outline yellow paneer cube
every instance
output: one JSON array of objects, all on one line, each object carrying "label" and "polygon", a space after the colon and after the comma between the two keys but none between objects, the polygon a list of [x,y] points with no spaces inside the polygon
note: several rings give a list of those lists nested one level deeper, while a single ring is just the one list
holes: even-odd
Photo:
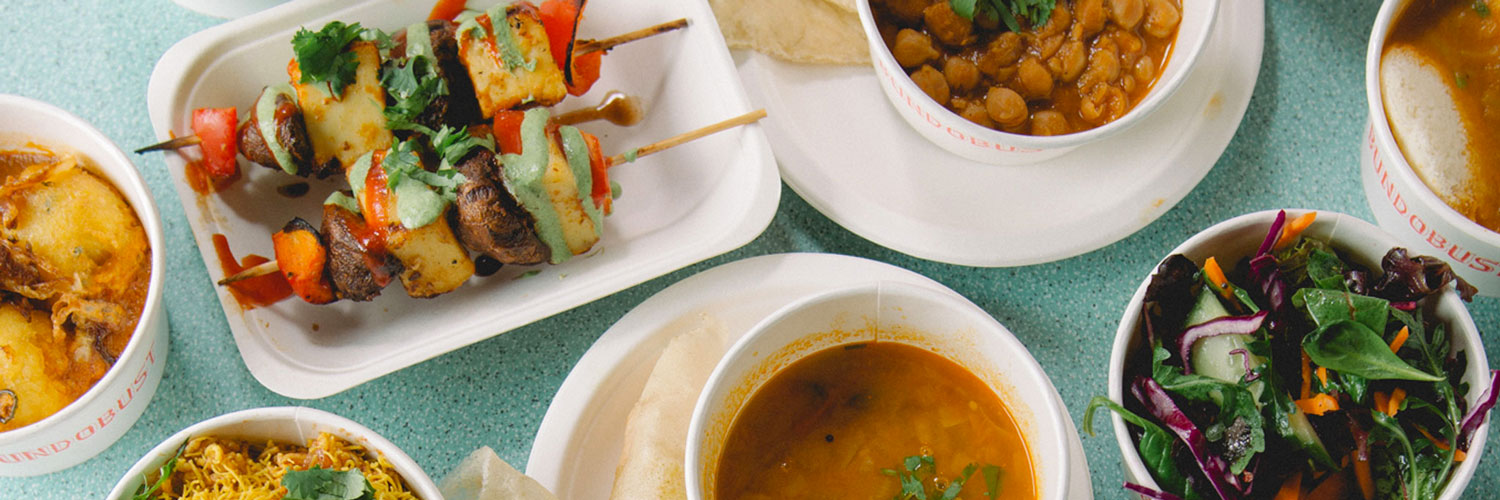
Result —
[{"label": "yellow paneer cube", "polygon": [[440,217],[433,222],[416,229],[406,229],[399,226],[389,234],[387,242],[389,251],[402,263],[404,269],[399,277],[409,296],[422,298],[438,296],[456,289],[474,274],[474,264],[458,241],[445,217]]},{"label": "yellow paneer cube", "polygon": [[583,200],[578,190],[577,181],[571,168],[557,141],[549,141],[549,163],[543,178],[551,204],[558,216],[565,240],[572,254],[579,255],[589,250],[599,239],[599,233],[595,230],[593,221],[584,209]]},{"label": "yellow paneer cube", "polygon": [[303,114],[309,138],[312,144],[316,163],[322,166],[333,158],[341,162],[341,169],[353,164],[358,157],[370,151],[388,148],[392,143],[392,134],[386,127],[384,112],[386,95],[380,81],[381,62],[378,49],[373,42],[360,41],[352,43],[346,50],[356,53],[358,64],[355,81],[345,88],[342,95],[336,98],[329,95],[327,83],[298,83],[303,73],[294,58],[289,65],[288,71]]},{"label": "yellow paneer cube", "polygon": [[563,74],[551,53],[549,37],[533,9],[512,4],[507,8],[505,21],[509,26],[513,41],[523,59],[534,66],[529,69],[523,66],[508,67],[502,55],[506,43],[497,41],[492,31],[487,28],[489,16],[479,16],[479,28],[467,30],[460,29],[458,36],[460,57],[473,82],[477,99],[484,117],[491,118],[497,112],[516,108],[525,105],[550,106],[559,102],[568,94]]}]

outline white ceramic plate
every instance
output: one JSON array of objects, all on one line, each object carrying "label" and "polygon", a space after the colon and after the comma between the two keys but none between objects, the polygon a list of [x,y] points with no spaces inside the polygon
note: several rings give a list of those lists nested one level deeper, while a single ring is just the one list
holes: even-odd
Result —
[{"label": "white ceramic plate", "polygon": [[[880,262],[833,254],[778,254],[745,259],[710,269],[670,286],[638,305],[610,328],[584,354],[559,389],[539,427],[525,471],[559,497],[578,500],[608,499],[622,446],[625,423],[662,348],[680,329],[674,328],[706,312],[722,322],[728,334],[726,348],[767,315],[800,298],[825,291],[881,281],[894,281],[933,288],[957,296],[962,296],[935,281],[908,270]],[[1070,489],[1078,499],[1092,499],[1091,482],[1083,449],[1070,420],[1068,426],[1074,460]]]},{"label": "white ceramic plate", "polygon": [[1223,3],[1212,38],[1197,67],[1171,101],[1132,129],[1039,165],[1016,167],[991,166],[960,158],[923,139],[903,121],[887,102],[871,68],[803,65],[780,62],[758,53],[736,52],[739,69],[753,101],[770,111],[768,131],[786,182],[810,204],[847,229],[878,244],[917,257],[947,263],[989,267],[1031,265],[1076,256],[1118,241],[1149,224],[1182,199],[1213,167],[1237,129],[1247,107],[1259,71],[1263,44],[1264,3],[1260,0],[1237,0]]},{"label": "white ceramic plate", "polygon": [[[492,277],[476,278],[454,293],[430,300],[411,300],[397,284],[374,302],[311,306],[293,298],[267,308],[242,311],[225,289],[217,290],[241,355],[252,374],[270,390],[295,398],[325,397],[393,371],[566,310],[740,246],[754,238],[769,224],[779,200],[779,183],[772,156],[759,125],[735,129],[614,169],[611,176],[624,187],[595,254],[556,266],[531,268],[509,267]],[[622,151],[743,113],[750,109],[709,8],[703,0],[660,0],[651,2],[591,1],[580,35],[595,39],[682,17],[692,24],[686,29],[617,48],[604,60],[603,77],[589,95],[567,100],[557,108],[563,110],[595,105],[607,90],[620,89],[645,100],[646,119],[636,127],[622,128],[600,122],[582,126],[600,137],[606,152]],[[315,30],[333,19],[391,30],[425,19],[432,1],[366,0],[355,2],[295,2],[197,33],[172,47],[155,67],[148,91],[148,104],[157,137],[187,133],[193,108],[239,105],[243,116],[264,85],[286,80],[291,35],[302,25]],[[237,254],[273,255],[269,236],[295,215],[319,221],[319,202],[342,182],[314,182],[311,194],[295,200],[278,195],[274,188],[295,179],[242,161],[247,176],[227,191],[203,198],[192,191],[182,175],[183,160],[170,153],[165,158],[210,276],[216,280],[223,276],[210,239],[215,232],[225,234]],[[532,269],[538,274],[516,280]]]}]

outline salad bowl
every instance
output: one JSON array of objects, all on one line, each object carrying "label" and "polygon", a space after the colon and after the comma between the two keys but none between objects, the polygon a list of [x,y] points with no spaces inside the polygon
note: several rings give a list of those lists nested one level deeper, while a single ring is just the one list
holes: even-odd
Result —
[{"label": "salad bowl", "polygon": [[[1170,441],[1165,447],[1158,447],[1159,450],[1169,450],[1173,447],[1182,448],[1181,444],[1185,441],[1192,441],[1193,437],[1187,434],[1196,434],[1200,449],[1199,455],[1206,455],[1186,459],[1188,463],[1196,462],[1200,469],[1192,471],[1195,476],[1205,470],[1214,470],[1227,471],[1233,459],[1232,447],[1222,446],[1212,448],[1207,445],[1203,436],[1212,434],[1197,434],[1201,431],[1200,426],[1187,418],[1187,412],[1181,411],[1171,402],[1175,399],[1180,406],[1183,399],[1175,388],[1171,391],[1178,397],[1173,398],[1161,389],[1163,385],[1156,380],[1164,375],[1154,372],[1161,368],[1177,368],[1168,364],[1173,360],[1178,359],[1179,354],[1173,352],[1169,349],[1157,349],[1153,356],[1148,335],[1154,335],[1161,339],[1167,338],[1172,330],[1171,326],[1164,327],[1159,323],[1153,323],[1149,328],[1145,324],[1148,314],[1153,317],[1162,316],[1166,313],[1159,312],[1169,307],[1160,305],[1167,302],[1160,290],[1152,290],[1153,287],[1166,288],[1168,285],[1156,281],[1167,281],[1167,279],[1158,280],[1155,276],[1164,273],[1168,273],[1169,264],[1180,255],[1190,261],[1192,266],[1189,271],[1182,275],[1191,278],[1191,287],[1203,286],[1197,305],[1192,306],[1192,310],[1186,311],[1187,318],[1194,318],[1202,307],[1203,295],[1212,296],[1210,285],[1200,285],[1200,283],[1217,283],[1225,280],[1222,276],[1217,279],[1207,277],[1215,274],[1213,270],[1208,270],[1196,275],[1198,267],[1211,268],[1220,268],[1226,271],[1235,268],[1236,263],[1259,254],[1259,248],[1272,246],[1279,238],[1270,238],[1267,234],[1274,231],[1279,234],[1283,226],[1293,226],[1298,225],[1284,222],[1292,216],[1302,216],[1311,211],[1292,211],[1286,212],[1264,211],[1244,215],[1219,223],[1197,234],[1175,248],[1159,268],[1153,269],[1152,275],[1147,277],[1138,288],[1122,317],[1113,346],[1110,362],[1108,397],[1113,404],[1101,401],[1102,398],[1096,398],[1096,404],[1112,406],[1119,405],[1126,405],[1126,401],[1142,400],[1151,402],[1145,411],[1137,411],[1135,415],[1122,415],[1120,408],[1110,414],[1111,421],[1117,442],[1122,454],[1128,488],[1150,498],[1161,498],[1153,492],[1164,490],[1157,480],[1160,476],[1154,476],[1151,468],[1138,450],[1148,448],[1148,446],[1140,443],[1137,438],[1153,431],[1139,424],[1139,420],[1150,420],[1158,425],[1162,425],[1169,432],[1163,431],[1156,438],[1169,437]],[[1416,315],[1418,324],[1422,324],[1420,319],[1424,316],[1434,320],[1432,323],[1446,327],[1447,338],[1451,344],[1451,350],[1447,362],[1443,363],[1445,367],[1441,369],[1449,374],[1450,380],[1454,372],[1462,373],[1462,378],[1457,382],[1440,381],[1434,383],[1433,387],[1440,383],[1451,384],[1455,389],[1456,399],[1461,399],[1468,404],[1458,407],[1464,417],[1453,424],[1460,441],[1466,436],[1471,437],[1466,456],[1453,452],[1455,462],[1447,470],[1448,475],[1445,483],[1440,476],[1435,484],[1442,485],[1435,489],[1431,496],[1423,496],[1423,498],[1435,498],[1446,500],[1460,498],[1466,486],[1478,467],[1487,436],[1488,424],[1484,419],[1489,406],[1493,406],[1494,398],[1493,379],[1496,375],[1489,368],[1479,333],[1464,303],[1464,299],[1472,295],[1472,288],[1465,284],[1445,281],[1440,285],[1436,285],[1433,293],[1425,298],[1407,301],[1391,301],[1389,310],[1412,310],[1406,314]],[[1307,424],[1308,418],[1303,414],[1305,401],[1319,399],[1309,398],[1307,394],[1302,394],[1303,398],[1287,406],[1272,406],[1276,400],[1288,401],[1297,395],[1292,393],[1289,397],[1278,398],[1277,392],[1283,392],[1277,382],[1287,380],[1284,376],[1279,379],[1275,378],[1283,371],[1270,369],[1272,365],[1265,361],[1275,354],[1259,349],[1274,349],[1268,345],[1273,342],[1264,342],[1265,347],[1258,347],[1255,343],[1262,337],[1258,336],[1262,323],[1268,328],[1274,328],[1271,322],[1276,320],[1267,320],[1250,326],[1244,335],[1225,335],[1220,333],[1214,338],[1235,337],[1243,337],[1247,339],[1258,339],[1243,351],[1230,351],[1226,359],[1232,359],[1235,363],[1222,363],[1231,366],[1231,370],[1236,374],[1243,373],[1243,378],[1235,385],[1246,388],[1248,393],[1255,392],[1261,395],[1254,398],[1256,404],[1262,411],[1252,410],[1252,413],[1271,416],[1267,420],[1269,426],[1280,425],[1276,422],[1286,421],[1288,432],[1298,432],[1305,430],[1313,435],[1309,437],[1302,433],[1295,434],[1296,439],[1289,438],[1279,443],[1283,450],[1287,449],[1307,452],[1305,462],[1317,462],[1318,459],[1313,452],[1312,441],[1317,443],[1316,450],[1323,450],[1323,440],[1319,435],[1326,438],[1329,421],[1317,426]],[[1302,225],[1305,229],[1300,232],[1302,237],[1327,242],[1337,255],[1342,258],[1341,263],[1345,269],[1360,267],[1371,270],[1371,274],[1383,272],[1382,262],[1391,258],[1393,248],[1399,247],[1396,241],[1387,234],[1369,223],[1354,217],[1332,212],[1318,212],[1310,225]],[[1364,401],[1373,401],[1375,410],[1370,410],[1369,418],[1377,423],[1370,425],[1354,423],[1354,413],[1360,411],[1360,399],[1349,395],[1356,392],[1353,387],[1340,385],[1337,387],[1349,387],[1348,391],[1331,390],[1333,402],[1343,401],[1350,405],[1344,413],[1350,415],[1349,429],[1368,427],[1365,431],[1375,431],[1374,427],[1382,427],[1381,422],[1387,421],[1383,415],[1375,415],[1375,413],[1391,413],[1389,422],[1396,422],[1395,427],[1402,428],[1398,415],[1407,415],[1419,413],[1421,401],[1410,401],[1404,405],[1399,402],[1389,406],[1389,401],[1380,397],[1386,394],[1380,393],[1377,387],[1386,388],[1408,383],[1403,380],[1419,380],[1415,378],[1406,378],[1402,380],[1394,380],[1398,375],[1373,375],[1365,381],[1368,385],[1363,386],[1366,391]],[[1181,350],[1181,359],[1186,359],[1189,352],[1197,356],[1192,363],[1183,362],[1183,366],[1196,367],[1199,373],[1193,376],[1193,368],[1186,369],[1189,378],[1196,376],[1200,381],[1213,376],[1212,370],[1204,370],[1205,363],[1203,353],[1210,352],[1202,340],[1210,337],[1197,335],[1191,330],[1200,330],[1197,325],[1207,325],[1211,323],[1226,324],[1220,320],[1211,320],[1199,323],[1189,319],[1183,323],[1196,325],[1181,332],[1182,338],[1189,344],[1188,348]],[[1234,293],[1234,297],[1223,299],[1227,301],[1241,300],[1260,304],[1266,311],[1256,312],[1253,316],[1248,313],[1256,308],[1247,306],[1246,316],[1237,316],[1229,318],[1220,318],[1229,320],[1252,319],[1269,315],[1273,317],[1280,312],[1276,308],[1266,304],[1266,300],[1258,298],[1263,296],[1259,290],[1251,291],[1240,289],[1236,292],[1233,283],[1245,283],[1253,287],[1259,287],[1244,279],[1236,280],[1231,278],[1227,280],[1231,285],[1220,294]],[[1412,355],[1413,347],[1407,347],[1401,351],[1403,345],[1425,349],[1421,352],[1426,353],[1426,334],[1420,332],[1421,328],[1418,328],[1418,340],[1413,343],[1404,344],[1401,342],[1391,341],[1396,345],[1396,349],[1390,349],[1385,345],[1386,341],[1380,338],[1372,339],[1379,342],[1378,349],[1369,349],[1370,357],[1364,358],[1364,367],[1349,367],[1349,371],[1369,370],[1375,363],[1368,360],[1375,359],[1385,360],[1396,359],[1398,364],[1402,362],[1394,356],[1381,357],[1394,354],[1399,350],[1409,359]],[[1319,355],[1313,357],[1318,360],[1320,365],[1327,364],[1331,366],[1336,364],[1327,356],[1330,349],[1320,340],[1334,335],[1320,334],[1326,332],[1340,331],[1344,329],[1325,327],[1307,333],[1300,347],[1304,361],[1310,352],[1315,352]],[[1304,313],[1303,305],[1314,300],[1313,286],[1297,289],[1289,284],[1281,289],[1285,291],[1283,298],[1287,301],[1283,306],[1290,305],[1298,308],[1289,312]],[[1382,311],[1386,311],[1386,300],[1345,293],[1341,291],[1329,294],[1351,305],[1344,310],[1351,312],[1357,311],[1353,304],[1362,299],[1378,301]],[[1373,480],[1368,468],[1362,473],[1356,470],[1354,475],[1365,479],[1352,478],[1347,481],[1357,487],[1372,486],[1384,477],[1377,467]],[[1282,463],[1288,463],[1285,456],[1275,455],[1279,458],[1269,461],[1251,457],[1255,452],[1241,454],[1252,467],[1269,467],[1273,470],[1277,467],[1283,467]],[[1339,368],[1331,368],[1322,378],[1313,377],[1314,382],[1322,381],[1322,383],[1313,387],[1320,387],[1319,391],[1330,390],[1326,387],[1336,387],[1332,385],[1326,385],[1328,380],[1335,380],[1334,384],[1340,384],[1346,380],[1344,375],[1335,371]],[[1434,446],[1441,449],[1446,443],[1440,438],[1423,439],[1424,437],[1413,432],[1412,441],[1419,452],[1423,449],[1430,449]],[[1224,420],[1230,420],[1224,416],[1230,407],[1221,405],[1214,409],[1215,424],[1206,428],[1211,431],[1233,432],[1233,429],[1225,430]],[[1396,445],[1371,436],[1390,436],[1395,433],[1385,434],[1371,433],[1365,435],[1368,440],[1353,438],[1357,442],[1366,443],[1366,459],[1374,452],[1374,443],[1385,443],[1392,447]],[[1335,317],[1331,319],[1320,318],[1314,314],[1308,318],[1297,318],[1305,321],[1320,322],[1326,325],[1333,324],[1337,322],[1352,323],[1356,320]],[[1256,475],[1252,473],[1251,479],[1244,479],[1244,475],[1225,472],[1227,479],[1224,483],[1233,483],[1237,480],[1244,482],[1243,488],[1248,488]],[[1336,470],[1344,468],[1336,462],[1350,455],[1341,456],[1335,453],[1331,455],[1332,459],[1322,470],[1332,469]],[[1290,480],[1283,482],[1278,479],[1273,479],[1277,484],[1254,484],[1255,490],[1259,491],[1264,488],[1276,489],[1284,487]],[[1268,443],[1281,439],[1274,430],[1267,430],[1263,437]],[[1260,382],[1251,382],[1262,376],[1269,376],[1269,382],[1258,391],[1253,387]],[[1440,377],[1423,373],[1405,373],[1406,377],[1432,377],[1426,380],[1441,380]],[[1165,413],[1170,417],[1181,417],[1181,420],[1173,420],[1169,426],[1160,423],[1166,419],[1153,415]],[[1307,361],[1303,363],[1302,375],[1305,385],[1308,379]],[[1354,287],[1348,279],[1349,274],[1335,278],[1344,278],[1343,286],[1347,288]],[[1227,494],[1220,490],[1220,494],[1226,498],[1237,497],[1238,492],[1230,490]],[[1265,363],[1266,370],[1252,369],[1252,363]],[[1161,464],[1160,456],[1147,457],[1154,463]],[[1292,474],[1300,479],[1304,475],[1298,471],[1284,476],[1289,479]],[[1216,489],[1221,486],[1217,479],[1210,479],[1208,483],[1214,483]],[[1091,418],[1086,418],[1084,426],[1087,431],[1090,427]],[[1206,261],[1211,257],[1219,264],[1207,265]],[[1169,360],[1162,361],[1159,367],[1154,358],[1168,358]],[[1286,271],[1278,264],[1271,272]],[[1303,490],[1309,487],[1309,483],[1298,481]],[[1435,325],[1427,330],[1434,332],[1442,331]],[[1147,306],[1148,296],[1158,300]],[[1252,271],[1246,274],[1262,276],[1266,274]],[[1278,413],[1274,409],[1288,407],[1287,411]],[[1178,375],[1185,370],[1177,369],[1171,372]],[[1441,336],[1437,333],[1433,333],[1431,338],[1435,339]],[[1329,396],[1318,391],[1314,396]],[[1291,325],[1295,320],[1281,319]],[[1338,406],[1334,405],[1329,411],[1338,411]],[[1370,282],[1375,283],[1378,277],[1370,277]],[[1093,409],[1092,405],[1087,416],[1092,417]],[[1241,420],[1238,416],[1234,418],[1236,425]],[[1292,236],[1291,241],[1296,242],[1302,241]],[[1390,365],[1393,370],[1399,368],[1394,363]],[[1396,336],[1406,340],[1404,335],[1398,333]],[[1133,408],[1140,408],[1148,406],[1146,403]],[[1392,317],[1399,319],[1401,316],[1391,313]],[[1383,294],[1384,292],[1369,291],[1373,294]],[[1323,451],[1323,456],[1329,456],[1329,451]],[[1284,279],[1278,275],[1275,280],[1280,281]],[[1364,323],[1366,319],[1357,319],[1359,323]],[[1441,413],[1435,407],[1431,407],[1434,412]],[[1249,299],[1253,293],[1258,299]],[[1374,290],[1377,285],[1371,285],[1369,289]],[[1248,473],[1256,469],[1245,468]],[[1288,256],[1285,261],[1290,262],[1292,258]],[[1316,290],[1326,294],[1328,290]],[[1382,316],[1379,321],[1385,321],[1386,317]],[[1286,332],[1295,332],[1287,327]],[[1149,378],[1139,374],[1150,374]],[[1132,397],[1132,394],[1143,394],[1143,395]],[[1268,446],[1265,450],[1271,450],[1273,446]],[[1306,306],[1310,312],[1313,306]],[[1297,344],[1292,344],[1294,349],[1298,348]],[[1388,389],[1394,395],[1395,389]],[[1332,288],[1340,286],[1336,282]],[[1339,413],[1326,413],[1335,416]],[[1334,304],[1342,307],[1344,303]],[[1403,365],[1410,369],[1412,365]],[[1288,418],[1279,418],[1283,414]],[[1465,287],[1468,291],[1460,292]],[[1132,422],[1127,425],[1127,418]],[[1172,468],[1171,464],[1163,467]],[[1357,484],[1364,480],[1364,485]],[[1357,497],[1358,492],[1351,492]],[[1226,396],[1221,399],[1232,399]],[[1388,480],[1383,484],[1391,484]],[[1353,455],[1359,455],[1356,450]],[[1357,316],[1358,312],[1350,315]],[[1265,353],[1265,357],[1258,356]],[[1317,413],[1324,413],[1321,409]],[[1329,446],[1328,450],[1335,449]],[[1294,421],[1301,419],[1300,423]],[[1418,258],[1411,261],[1424,259]],[[1321,351],[1317,349],[1329,349]],[[1178,383],[1183,379],[1177,379]],[[1355,433],[1351,429],[1350,434]],[[1221,454],[1218,450],[1224,450]],[[1372,458],[1369,462],[1375,462]],[[1189,412],[1194,410],[1190,407]],[[1242,296],[1240,292],[1245,292]]]}]

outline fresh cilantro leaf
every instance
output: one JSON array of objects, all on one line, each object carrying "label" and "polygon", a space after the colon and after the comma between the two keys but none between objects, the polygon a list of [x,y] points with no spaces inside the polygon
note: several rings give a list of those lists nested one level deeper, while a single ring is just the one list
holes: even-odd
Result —
[{"label": "fresh cilantro leaf", "polygon": [[950,0],[950,6],[955,13],[966,19],[972,20],[974,17],[976,4],[976,0]]},{"label": "fresh cilantro leaf", "polygon": [[995,500],[999,497],[1002,474],[1003,470],[999,466],[991,465],[985,465],[981,473],[985,480],[986,486],[986,496],[991,500]]},{"label": "fresh cilantro leaf", "polygon": [[390,149],[382,161],[382,166],[387,174],[388,187],[394,190],[404,182],[417,182],[433,188],[437,195],[450,202],[456,199],[457,188],[467,181],[466,177],[450,166],[441,167],[435,172],[425,170],[421,167],[419,158],[415,151],[415,140],[400,141]]},{"label": "fresh cilantro leaf", "polygon": [[966,19],[972,20],[977,12],[984,11],[997,15],[1010,31],[1017,32],[1023,31],[1018,18],[1025,19],[1032,28],[1045,24],[1050,18],[1051,12],[1055,9],[1056,0],[949,0],[949,4],[955,13]]},{"label": "fresh cilantro leaf", "polygon": [[368,28],[360,36],[361,40],[374,42],[379,50],[385,55],[395,46],[395,42],[393,38],[389,33],[377,28]]},{"label": "fresh cilantro leaf", "polygon": [[1487,18],[1490,14],[1490,10],[1485,0],[1474,0],[1473,4],[1473,8],[1476,12],[1481,18]]},{"label": "fresh cilantro leaf", "polygon": [[372,500],[376,497],[373,487],[359,470],[338,471],[316,467],[310,469],[289,471],[282,477],[282,485],[288,492],[283,500]]},{"label": "fresh cilantro leaf", "polygon": [[454,129],[446,126],[431,136],[432,148],[442,159],[442,163],[439,167],[440,171],[454,166],[472,151],[475,147],[482,147],[491,151],[495,151],[495,144],[492,137],[477,137],[467,132],[467,128]]},{"label": "fresh cilantro leaf", "polygon": [[446,83],[438,74],[432,61],[425,57],[413,57],[403,60],[389,60],[382,68],[381,83],[394,102],[385,108],[384,113],[388,128],[394,130],[419,130],[416,120],[438,96],[449,95]]},{"label": "fresh cilantro leaf", "polygon": [[326,83],[328,94],[336,99],[341,96],[345,87],[354,81],[359,63],[355,54],[345,49],[348,44],[360,38],[365,30],[357,23],[346,25],[338,20],[329,23],[316,33],[302,28],[293,37],[293,48],[302,76],[298,83]]},{"label": "fresh cilantro leaf", "polygon": [[153,494],[163,486],[174,472],[178,462],[192,438],[189,437],[178,447],[174,456],[167,461],[159,468],[157,480],[151,483],[148,488],[145,480],[138,488],[131,500],[150,500]]},{"label": "fresh cilantro leaf", "polygon": [[1455,72],[1455,83],[1458,89],[1462,90],[1467,88],[1469,79],[1469,75],[1465,73],[1461,72]]}]

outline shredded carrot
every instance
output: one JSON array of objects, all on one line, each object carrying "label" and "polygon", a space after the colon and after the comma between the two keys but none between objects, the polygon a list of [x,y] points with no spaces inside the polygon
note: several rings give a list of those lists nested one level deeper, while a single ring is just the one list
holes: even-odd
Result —
[{"label": "shredded carrot", "polygon": [[1393,417],[1398,413],[1401,404],[1404,400],[1406,396],[1404,389],[1398,387],[1394,389],[1390,395],[1388,405],[1385,412],[1389,416]]},{"label": "shredded carrot", "polygon": [[1466,453],[1462,450],[1455,450],[1454,459],[1455,462],[1462,462],[1466,460]]},{"label": "shredded carrot", "polygon": [[1301,367],[1302,381],[1300,395],[1300,399],[1306,399],[1310,397],[1311,393],[1311,361],[1309,356],[1305,351],[1301,355]]},{"label": "shredded carrot", "polygon": [[1390,344],[1390,348],[1393,353],[1398,353],[1400,348],[1402,347],[1409,336],[1409,328],[1404,326],[1396,335]]},{"label": "shredded carrot", "polygon": [[1282,233],[1272,248],[1278,250],[1287,247],[1298,239],[1303,231],[1307,229],[1316,219],[1316,212],[1309,212],[1287,222],[1283,228]]},{"label": "shredded carrot", "polygon": [[1304,497],[1307,500],[1343,500],[1350,497],[1350,492],[1346,491],[1351,487],[1350,483],[1351,479],[1345,469],[1337,472],[1331,473],[1329,477],[1318,484]]},{"label": "shredded carrot", "polygon": [[1321,393],[1317,393],[1308,398],[1295,401],[1295,403],[1303,413],[1321,416],[1330,411],[1338,411],[1340,407],[1337,399],[1327,394]]},{"label": "shredded carrot", "polygon": [[1319,366],[1316,371],[1316,375],[1322,385],[1326,387],[1328,383],[1328,378],[1327,371],[1326,367]]},{"label": "shredded carrot", "polygon": [[1300,500],[1301,496],[1301,488],[1302,474],[1300,472],[1291,476],[1285,481],[1284,481],[1273,500]]},{"label": "shredded carrot", "polygon": [[1206,275],[1213,284],[1217,292],[1226,299],[1231,299],[1233,294],[1226,277],[1222,269],[1219,265],[1214,257],[1208,257],[1204,263],[1203,270]]},{"label": "shredded carrot", "polygon": [[1384,413],[1391,414],[1386,410],[1388,409],[1389,395],[1379,391],[1373,393],[1374,409]]},{"label": "shredded carrot", "polygon": [[1356,480],[1362,496],[1366,500],[1373,500],[1375,494],[1373,478],[1371,474],[1371,465],[1367,459],[1360,459],[1357,450],[1350,453],[1349,458],[1353,461]]}]

